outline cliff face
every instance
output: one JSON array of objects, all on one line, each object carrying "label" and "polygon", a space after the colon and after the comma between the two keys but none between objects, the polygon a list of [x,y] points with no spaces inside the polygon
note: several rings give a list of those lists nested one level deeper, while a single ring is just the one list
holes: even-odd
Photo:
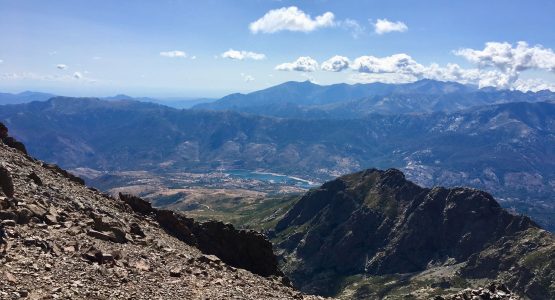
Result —
[{"label": "cliff face", "polygon": [[[542,250],[553,254],[553,236],[544,232],[527,217],[512,215],[500,207],[490,194],[473,189],[461,188],[446,189],[442,188],[424,189],[407,180],[400,171],[393,169],[385,171],[372,169],[341,177],[305,194],[275,227],[276,234],[282,241],[277,245],[285,258],[285,271],[297,285],[307,291],[325,293],[337,292],[339,279],[358,274],[374,276],[385,276],[391,274],[416,274],[441,265],[459,265],[458,276],[473,278],[496,278],[506,271],[511,278],[522,276],[522,273],[542,274],[542,278],[553,278],[555,271],[553,255],[543,256],[540,260],[549,266],[545,269],[522,265],[520,259],[539,254]],[[531,295],[540,291],[547,295],[555,295],[555,289],[548,284],[537,282],[533,291],[521,281],[513,280],[513,287],[524,293]],[[499,253],[509,254],[507,250],[511,247],[521,249],[511,260]],[[487,257],[492,262],[499,267],[490,269],[485,262]],[[543,242],[532,247],[524,246],[535,238],[535,243]],[[543,232],[541,237],[533,237],[537,232]],[[477,273],[480,268],[489,272]],[[512,243],[510,247],[504,241]]]},{"label": "cliff face", "polygon": [[[13,299],[23,297],[34,299],[52,298],[79,299],[295,299],[310,298],[284,284],[268,241],[259,234],[236,230],[232,227],[218,222],[198,223],[168,211],[157,211],[153,214],[146,213],[129,202],[113,198],[83,185],[79,179],[57,167],[34,160],[20,151],[0,143],[0,221],[8,233],[6,253],[0,253],[0,299]],[[145,201],[134,199],[145,210],[153,209]]]},{"label": "cliff face", "polygon": [[262,235],[256,231],[248,230],[237,230],[230,224],[225,224],[219,221],[195,222],[192,218],[187,218],[177,213],[167,210],[160,210],[152,208],[151,204],[144,200],[130,195],[120,194],[120,199],[127,203],[135,211],[144,215],[152,215],[166,231],[190,245],[197,247],[203,252],[207,254],[215,255],[230,265],[236,267],[246,269],[254,273],[264,276],[270,276],[272,275],[281,276],[284,274],[278,269],[277,260],[272,249],[272,244]]}]

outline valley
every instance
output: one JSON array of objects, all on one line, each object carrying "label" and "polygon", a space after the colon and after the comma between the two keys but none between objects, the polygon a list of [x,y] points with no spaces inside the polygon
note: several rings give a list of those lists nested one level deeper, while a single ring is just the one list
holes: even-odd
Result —
[{"label": "valley", "polygon": [[[545,228],[555,230],[555,203],[552,196],[555,190],[555,105],[551,102],[514,102],[474,107],[459,111],[393,115],[375,114],[360,119],[301,119],[260,116],[228,111],[180,110],[160,105],[129,100],[109,101],[92,98],[74,98],[56,97],[44,102],[2,106],[0,116],[12,129],[13,134],[24,142],[32,155],[73,170],[80,168],[96,173],[117,175],[109,180],[90,183],[103,190],[136,184],[125,178],[129,174],[148,174],[146,180],[166,183],[147,186],[152,192],[152,186],[186,188],[188,184],[205,185],[211,188],[252,189],[268,193],[306,190],[303,184],[276,184],[262,180],[221,177],[218,171],[247,170],[281,174],[314,182],[321,182],[368,167],[397,168],[405,172],[408,178],[424,186],[468,186],[489,191],[509,210],[531,216]],[[174,175],[183,182],[172,182]],[[119,184],[118,174],[124,174]],[[542,98],[552,95],[544,92]],[[281,177],[272,179],[278,183]]]}]

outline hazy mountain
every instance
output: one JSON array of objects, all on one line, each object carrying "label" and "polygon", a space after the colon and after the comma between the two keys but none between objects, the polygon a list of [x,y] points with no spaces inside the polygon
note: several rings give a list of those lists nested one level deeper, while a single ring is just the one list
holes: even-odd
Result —
[{"label": "hazy mountain", "polygon": [[25,142],[30,153],[68,168],[86,167],[98,170],[142,170],[166,172],[172,169],[194,171],[212,171],[216,168],[258,169],[322,180],[368,167],[388,168],[393,167],[403,169],[410,179],[426,186],[441,185],[451,186],[464,185],[485,189],[503,200],[503,205],[525,212],[541,222],[543,226],[553,229],[555,205],[552,196],[555,190],[555,103],[513,103],[481,107],[454,113],[439,113],[408,115],[372,115],[367,118],[346,120],[322,119],[305,120],[264,117],[228,112],[216,112],[189,110],[179,110],[155,104],[132,101],[104,101],[92,98],[71,98],[57,97],[48,101],[1,107],[0,120],[8,124],[15,136]]},{"label": "hazy mountain", "polygon": [[432,299],[435,294],[446,288],[459,288],[493,280],[503,281],[515,291],[531,299],[553,299],[555,292],[552,282],[555,278],[555,240],[553,235],[542,230],[527,217],[512,215],[501,208],[491,195],[477,190],[464,188],[422,188],[407,180],[400,171],[392,169],[385,171],[372,169],[340,177],[306,193],[295,204],[277,223],[275,230],[276,247],[283,257],[283,271],[305,292],[329,295],[339,295],[351,299],[382,299],[388,295],[394,298],[409,294],[409,299],[420,298]]},{"label": "hazy mountain", "polygon": [[451,112],[477,106],[514,102],[533,102],[555,100],[555,93],[544,91],[537,93],[524,93],[517,91],[483,89],[452,82],[443,82],[431,80],[421,80],[416,82],[404,84],[388,84],[378,83],[349,85],[345,84],[338,84],[327,86],[322,86],[309,82],[289,82],[266,89],[247,94],[232,94],[212,103],[195,105],[194,109],[217,110],[230,110],[254,114],[290,118],[356,118],[365,117],[373,113],[390,114],[444,112]]},{"label": "hazy mountain", "polygon": [[168,106],[174,108],[181,109],[185,109],[190,108],[198,104],[208,103],[218,100],[211,98],[194,98],[180,97],[162,98],[140,97],[133,97],[123,94],[102,98],[100,99],[112,101],[117,100],[131,100],[143,102],[152,103]]},{"label": "hazy mountain", "polygon": [[55,96],[55,95],[47,93],[27,91],[16,94],[6,93],[0,93],[0,105],[11,104],[17,104],[26,103],[34,101],[45,101]]}]

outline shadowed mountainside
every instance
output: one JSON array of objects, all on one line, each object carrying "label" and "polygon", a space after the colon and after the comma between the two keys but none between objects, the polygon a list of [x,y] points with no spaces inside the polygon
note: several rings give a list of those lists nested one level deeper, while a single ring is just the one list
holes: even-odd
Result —
[{"label": "shadowed mountainside", "polygon": [[[420,289],[425,290],[442,282],[444,287],[450,287],[465,280],[469,286],[474,279],[501,280],[513,289],[533,299],[552,299],[555,295],[555,289],[551,283],[555,280],[555,240],[551,234],[541,229],[527,217],[510,214],[499,206],[492,196],[482,191],[465,188],[448,189],[439,187],[431,189],[422,188],[407,180],[400,171],[393,169],[385,171],[371,169],[343,176],[306,193],[283,217],[275,227],[275,240],[279,242],[276,247],[281,250],[284,260],[284,271],[301,290],[331,295],[353,288],[363,294],[365,289],[376,292],[376,287],[368,287],[370,281],[360,280],[358,286],[345,285],[344,279],[358,275],[370,276],[374,278],[393,275],[398,277],[391,283],[396,287],[386,293],[399,296],[403,293],[415,294]],[[425,272],[434,272],[443,276],[426,279]],[[402,274],[410,279],[400,280]]]}]

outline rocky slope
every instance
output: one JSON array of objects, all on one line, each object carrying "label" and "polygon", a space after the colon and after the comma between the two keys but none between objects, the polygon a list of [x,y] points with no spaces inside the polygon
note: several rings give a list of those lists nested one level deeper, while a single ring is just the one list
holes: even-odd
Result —
[{"label": "rocky slope", "polygon": [[384,171],[370,169],[365,171],[343,176],[305,194],[283,217],[275,227],[275,239],[284,259],[284,271],[303,291],[332,295],[336,294],[346,298],[413,297],[424,298],[451,292],[497,280],[505,283],[513,290],[532,299],[555,299],[555,239],[553,235],[541,229],[527,217],[507,213],[488,193],[466,188],[422,188],[404,178],[404,174],[394,168]]},{"label": "rocky slope", "polygon": [[84,186],[80,181],[59,168],[32,159],[18,150],[0,143],[0,220],[8,231],[8,252],[0,255],[0,299],[131,299],[310,299],[315,297],[303,295],[289,286],[277,268],[270,244],[260,235],[247,231],[237,231],[231,226],[216,222],[198,223],[171,212],[154,210],[140,199],[127,196],[116,199]]}]

